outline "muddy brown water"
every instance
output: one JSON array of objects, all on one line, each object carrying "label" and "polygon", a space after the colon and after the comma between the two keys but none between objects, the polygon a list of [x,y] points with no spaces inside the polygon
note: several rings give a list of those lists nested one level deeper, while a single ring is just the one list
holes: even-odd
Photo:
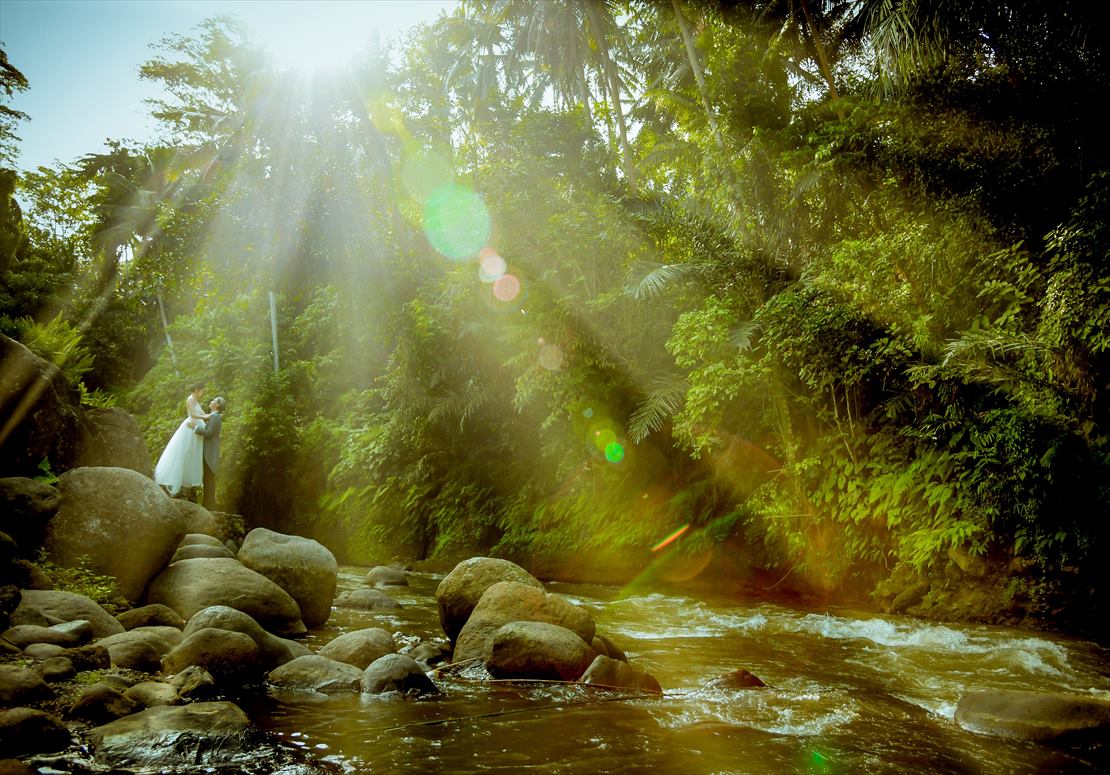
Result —
[{"label": "muddy brown water", "polygon": [[[615,701],[616,694],[565,686],[484,684],[457,677],[437,678],[441,696],[414,700],[394,695],[326,695],[271,692],[248,711],[260,727],[353,773],[680,773],[694,775],[725,773],[1041,773],[1110,771],[1110,745],[1072,749],[986,737],[962,729],[952,720],[960,695],[969,690],[1000,688],[1065,691],[1110,699],[1110,652],[1097,644],[1050,634],[994,626],[948,625],[842,610],[802,610],[776,605],[653,594],[630,594],[616,587],[551,584],[547,586],[590,610],[603,633],[660,681],[664,696]],[[396,634],[399,643],[442,638],[433,595],[440,576],[413,573],[410,587],[387,590],[405,607],[388,613],[335,610],[325,629],[311,633],[305,641],[314,650],[342,632],[378,625]],[[707,680],[742,666],[764,680],[770,688],[735,692],[703,688]],[[341,567],[339,591],[361,587],[366,568]]]}]

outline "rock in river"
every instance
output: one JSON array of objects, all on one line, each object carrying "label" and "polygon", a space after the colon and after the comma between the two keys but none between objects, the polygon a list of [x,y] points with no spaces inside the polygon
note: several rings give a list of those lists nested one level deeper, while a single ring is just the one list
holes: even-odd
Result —
[{"label": "rock in river", "polygon": [[280,635],[302,635],[306,629],[300,617],[300,609],[292,597],[268,578],[242,565],[238,560],[225,558],[196,558],[173,563],[152,581],[147,596],[149,602],[166,604],[187,620],[199,611],[210,606],[225,605],[248,614],[267,630]]}]

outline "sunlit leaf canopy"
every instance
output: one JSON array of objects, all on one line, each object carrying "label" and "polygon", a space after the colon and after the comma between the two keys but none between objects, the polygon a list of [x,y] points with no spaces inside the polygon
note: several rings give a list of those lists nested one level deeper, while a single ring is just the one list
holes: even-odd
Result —
[{"label": "sunlit leaf canopy", "polygon": [[[169,132],[165,144],[85,157],[74,169],[41,170],[20,183],[30,204],[23,225],[36,251],[76,257],[51,271],[76,283],[34,311],[43,320],[61,309],[97,356],[84,384],[112,392],[142,417],[149,445],[158,450],[177,423],[185,383],[199,377],[230,398],[228,506],[263,524],[323,536],[355,560],[493,552],[541,567],[621,569],[647,580],[688,579],[714,563],[742,563],[756,581],[826,592],[899,572],[937,571],[965,557],[1027,555],[1046,573],[1088,562],[1104,541],[1087,516],[1105,511],[1108,278],[1105,260],[1106,149],[1093,110],[1107,92],[1105,49],[1085,4],[894,2],[465,2],[391,52],[373,48],[320,69],[267,53],[236,20],[219,17],[161,43],[141,74],[167,89],[152,109]],[[66,201],[77,185],[89,198]]]}]

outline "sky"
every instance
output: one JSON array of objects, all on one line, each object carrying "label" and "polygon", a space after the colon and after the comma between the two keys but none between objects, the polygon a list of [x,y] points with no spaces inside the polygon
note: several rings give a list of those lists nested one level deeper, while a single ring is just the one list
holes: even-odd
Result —
[{"label": "sky", "polygon": [[157,129],[143,100],[159,95],[155,85],[139,80],[139,67],[155,55],[150,46],[170,34],[187,33],[204,19],[220,13],[240,17],[270,50],[303,67],[328,66],[354,55],[376,38],[385,44],[416,24],[433,21],[457,4],[451,0],[0,0],[0,39],[11,63],[28,78],[30,89],[14,97],[10,105],[32,117],[15,129],[20,138],[18,168],[26,170],[60,161],[69,163],[84,155],[106,151],[105,139],[153,141]]}]

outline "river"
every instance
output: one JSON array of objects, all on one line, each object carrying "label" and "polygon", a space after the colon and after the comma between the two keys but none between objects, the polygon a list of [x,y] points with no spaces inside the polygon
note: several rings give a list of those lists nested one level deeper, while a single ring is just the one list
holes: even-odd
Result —
[{"label": "river", "polygon": [[[618,695],[579,687],[480,683],[459,675],[437,678],[441,696],[412,700],[395,695],[329,696],[272,692],[250,712],[260,727],[353,773],[681,773],[685,775],[724,773],[1040,773],[1104,771],[1110,761],[1106,747],[1084,752],[992,738],[964,731],[952,719],[962,692],[993,687],[1063,691],[1110,698],[1110,651],[1093,643],[1050,634],[994,626],[938,624],[901,617],[834,609],[813,611],[772,604],[700,599],[665,594],[629,594],[615,587],[549,583],[548,588],[591,610],[598,629],[659,680],[664,696],[614,701]],[[305,643],[314,650],[341,632],[377,625],[397,634],[398,643],[443,638],[433,597],[439,576],[415,573],[408,587],[389,590],[405,607],[388,613],[336,610],[324,630],[311,633]],[[742,666],[761,678],[769,688],[733,691],[702,688],[708,680]],[[341,567],[339,591],[361,587],[366,568]]]}]

